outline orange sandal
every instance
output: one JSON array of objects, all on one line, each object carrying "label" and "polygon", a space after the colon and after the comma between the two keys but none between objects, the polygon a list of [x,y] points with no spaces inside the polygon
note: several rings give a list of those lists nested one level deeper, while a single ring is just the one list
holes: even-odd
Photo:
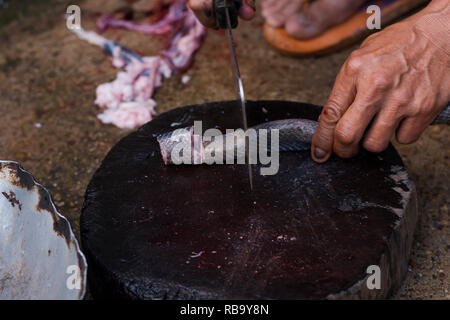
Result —
[{"label": "orange sandal", "polygon": [[[279,51],[284,54],[301,57],[308,56],[318,56],[332,53],[349,46],[361,40],[375,30],[369,30],[366,26],[366,22],[370,14],[366,13],[365,7],[360,11],[346,21],[329,29],[319,36],[305,40],[298,40],[287,34],[284,28],[276,28],[266,23],[264,26],[264,35],[269,44]],[[383,26],[387,25],[403,15],[430,1],[427,0],[390,0],[388,1],[373,1],[373,4],[379,5],[381,9],[381,21]]]}]

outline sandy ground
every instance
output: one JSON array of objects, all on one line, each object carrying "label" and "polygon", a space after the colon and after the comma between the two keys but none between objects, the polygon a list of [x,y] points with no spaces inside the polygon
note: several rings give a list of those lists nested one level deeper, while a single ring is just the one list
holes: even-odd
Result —
[{"label": "sandy ground", "polygon": [[[41,1],[18,8],[11,3],[8,8],[0,8],[0,159],[18,161],[49,189],[60,212],[67,216],[77,235],[79,231],[79,219],[85,189],[92,175],[110,148],[129,131],[102,124],[96,117],[99,111],[94,104],[96,85],[115,79],[117,71],[98,48],[79,40],[66,29],[63,16],[68,1]],[[450,233],[449,224],[450,130],[447,125],[428,128],[419,141],[409,146],[397,146],[412,178],[417,185],[421,214],[421,220],[417,230],[408,274],[402,287],[393,298],[400,299],[450,299],[450,267],[449,263]],[[276,99],[302,101],[322,105],[326,100],[341,65],[356,46],[323,58],[297,59],[281,56],[268,46],[262,37],[262,20],[260,16],[254,21],[242,24],[235,34],[238,46],[239,60],[248,98],[253,100],[264,99]],[[226,38],[222,32],[209,32],[205,44],[197,55],[195,65],[188,73],[192,80],[186,85],[182,84],[180,75],[165,81],[155,95],[158,113],[180,106],[211,101],[233,99]],[[164,38],[147,36],[119,30],[106,31],[105,36],[132,48],[145,55],[153,55],[163,44]],[[99,16],[94,12],[96,6],[108,11],[113,4],[103,5],[101,0],[90,0],[90,7],[81,2],[83,27],[93,30],[95,19]]]}]

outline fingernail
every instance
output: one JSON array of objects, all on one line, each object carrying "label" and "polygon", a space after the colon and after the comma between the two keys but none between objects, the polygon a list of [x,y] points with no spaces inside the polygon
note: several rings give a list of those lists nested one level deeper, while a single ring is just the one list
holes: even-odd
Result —
[{"label": "fingernail", "polygon": [[318,147],[315,147],[314,151],[314,155],[317,159],[321,159],[324,158],[327,154],[327,152],[326,152],[322,149]]}]

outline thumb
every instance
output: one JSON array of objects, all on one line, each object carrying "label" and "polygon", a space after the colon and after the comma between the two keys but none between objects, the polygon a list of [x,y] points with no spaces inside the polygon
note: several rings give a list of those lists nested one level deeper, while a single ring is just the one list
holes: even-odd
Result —
[{"label": "thumb", "polygon": [[243,4],[239,11],[239,15],[242,19],[246,20],[250,20],[255,16],[256,8],[255,0],[243,0]]}]

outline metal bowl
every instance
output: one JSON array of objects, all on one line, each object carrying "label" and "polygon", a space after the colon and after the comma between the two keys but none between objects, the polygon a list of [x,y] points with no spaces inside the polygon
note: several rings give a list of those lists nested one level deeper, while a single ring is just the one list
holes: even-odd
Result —
[{"label": "metal bowl", "polygon": [[81,251],[67,219],[57,211],[47,190],[34,180],[33,176],[22,168],[18,163],[9,161],[0,161],[0,300],[7,299],[82,299],[85,293],[87,266],[85,258]]}]

